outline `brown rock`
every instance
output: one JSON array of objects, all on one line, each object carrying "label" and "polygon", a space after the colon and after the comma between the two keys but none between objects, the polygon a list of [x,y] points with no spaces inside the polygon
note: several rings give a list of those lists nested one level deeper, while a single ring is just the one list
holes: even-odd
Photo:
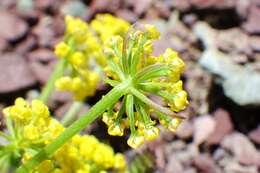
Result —
[{"label": "brown rock", "polygon": [[253,141],[258,144],[260,144],[260,126],[257,126],[259,127],[249,133],[249,138]]},{"label": "brown rock", "polygon": [[35,37],[31,36],[30,36],[25,39],[27,40],[25,40],[18,45],[15,50],[16,50],[16,52],[20,54],[24,54],[30,51],[36,47],[37,45],[37,43]]},{"label": "brown rock", "polygon": [[115,12],[118,8],[119,10],[120,4],[121,6],[121,1],[119,0],[108,1],[100,0],[96,0],[92,1],[92,2],[90,6],[91,10],[95,11],[94,12],[98,11],[98,12],[102,11],[111,12]]},{"label": "brown rock", "polygon": [[36,81],[26,62],[23,58],[16,54],[5,54],[0,57],[0,71],[1,69],[0,78],[0,93],[12,92],[13,91],[32,86]]},{"label": "brown rock", "polygon": [[240,133],[236,132],[233,133],[229,135],[228,135],[222,140],[221,145],[224,148],[231,151],[234,155],[237,160],[239,160],[240,163],[247,165],[255,165],[260,166],[260,153],[246,136]]},{"label": "brown rock", "polygon": [[180,126],[178,128],[176,132],[177,136],[183,139],[187,139],[192,137],[193,131],[193,124],[189,121],[188,120],[183,122],[182,122]]},{"label": "brown rock", "polygon": [[116,13],[117,16],[122,18],[128,21],[133,23],[137,21],[137,16],[134,12],[133,14],[133,11],[125,9],[121,9],[123,10],[117,10]]},{"label": "brown rock", "polygon": [[143,13],[150,8],[153,2],[153,0],[135,0],[134,3],[135,1],[134,6],[134,12],[139,15]]},{"label": "brown rock", "polygon": [[38,8],[42,10],[52,10],[57,9],[59,4],[60,4],[62,3],[58,1],[48,0],[36,0],[35,3],[36,8]]},{"label": "brown rock", "polygon": [[237,0],[236,6],[236,10],[238,14],[244,18],[246,18],[248,14],[251,3],[251,1],[243,0]]},{"label": "brown rock", "polygon": [[195,119],[194,124],[194,140],[193,142],[197,145],[199,145],[208,139],[213,132],[215,128],[216,123],[214,119],[211,116],[207,115],[203,115],[205,116],[200,116]]},{"label": "brown rock", "polygon": [[200,155],[194,158],[194,162],[193,162],[196,167],[201,171],[204,173],[220,173],[221,171],[214,162],[211,157],[206,154]]},{"label": "brown rock", "polygon": [[250,36],[249,43],[251,48],[255,51],[260,52],[260,36],[252,36],[251,38]]},{"label": "brown rock", "polygon": [[169,159],[168,163],[165,169],[165,173],[178,173],[182,172],[184,168],[183,167],[183,166],[180,161],[176,158],[174,154],[169,158]]},{"label": "brown rock", "polygon": [[37,26],[35,28],[34,27],[32,32],[36,35],[38,43],[41,47],[53,47],[54,45],[54,40],[55,34],[52,27],[53,27],[53,19],[49,17],[42,17]]},{"label": "brown rock", "polygon": [[216,144],[220,143],[223,138],[233,130],[233,125],[231,121],[229,113],[225,110],[220,108],[221,109],[217,109],[214,113],[214,119],[216,123],[215,129],[214,130],[212,134],[211,134],[207,140],[207,143],[210,144]]},{"label": "brown rock", "polygon": [[172,3],[173,7],[174,7],[181,11],[185,11],[189,9],[191,7],[191,3],[189,1],[191,0],[182,0],[180,1],[172,1],[173,5]]},{"label": "brown rock", "polygon": [[252,6],[249,11],[249,15],[248,19],[244,25],[245,26],[243,26],[246,31],[252,34],[260,33],[260,27],[259,23],[260,19],[260,7]]},{"label": "brown rock", "polygon": [[28,58],[29,60],[30,66],[35,75],[37,79],[40,83],[45,83],[49,78],[54,68],[56,61],[55,55],[54,54],[51,50],[45,49],[39,49],[37,50],[32,52],[28,54]]},{"label": "brown rock", "polygon": [[6,48],[8,45],[5,39],[4,39],[0,37],[0,51],[3,51],[5,48],[6,50]]},{"label": "brown rock", "polygon": [[171,11],[168,5],[163,1],[156,1],[153,3],[155,3],[154,5],[157,9],[159,12],[161,17],[169,17],[171,15]]},{"label": "brown rock", "polygon": [[1,37],[9,41],[13,42],[17,41],[23,37],[25,36],[28,31],[28,27],[26,23],[22,20],[17,17],[11,13],[2,10],[1,12],[0,10],[0,24],[1,22],[0,37]]},{"label": "brown rock", "polygon": [[234,7],[234,6],[236,2],[236,0],[190,0],[192,4],[193,5],[200,9],[211,8],[209,7],[214,8],[229,8]]}]

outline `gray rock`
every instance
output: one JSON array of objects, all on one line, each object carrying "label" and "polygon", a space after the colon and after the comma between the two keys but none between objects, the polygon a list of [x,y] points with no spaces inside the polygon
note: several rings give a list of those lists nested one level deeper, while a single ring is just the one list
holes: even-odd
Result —
[{"label": "gray rock", "polygon": [[260,105],[260,74],[248,68],[235,64],[228,55],[221,52],[214,48],[212,49],[207,49],[203,54],[199,62],[202,66],[212,73],[220,77],[219,81],[222,86],[224,90],[225,95],[230,98],[235,102],[240,105]]}]

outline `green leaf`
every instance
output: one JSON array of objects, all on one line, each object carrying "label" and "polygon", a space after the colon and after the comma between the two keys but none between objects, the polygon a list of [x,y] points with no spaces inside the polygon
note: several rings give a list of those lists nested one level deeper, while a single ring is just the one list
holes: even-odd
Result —
[{"label": "green leaf", "polygon": [[170,70],[169,66],[168,65],[158,64],[155,64],[148,66],[144,68],[140,71],[137,73],[136,78],[139,82],[142,82],[146,80],[155,78],[165,76],[169,74]]},{"label": "green leaf", "polygon": [[116,73],[121,80],[124,80],[124,76],[123,73],[120,68],[118,64],[115,63],[112,59],[113,58],[109,58],[107,62],[109,67],[110,67],[113,72]]},{"label": "green leaf", "polygon": [[120,83],[119,81],[114,80],[107,78],[104,79],[105,83],[106,83],[113,87],[114,87]]},{"label": "green leaf", "polygon": [[131,59],[131,67],[130,71],[131,69],[131,73],[133,76],[136,72],[137,66],[140,61],[140,56],[142,52],[144,49],[144,45],[147,40],[146,37],[143,37],[140,41],[139,45],[138,46],[137,50]]},{"label": "green leaf", "polygon": [[134,111],[134,99],[133,95],[129,94],[128,94],[126,98],[126,107],[127,115],[129,116],[130,124],[130,129],[132,134],[135,134],[136,130],[135,131],[135,126]]},{"label": "green leaf", "polygon": [[140,83],[137,85],[137,89],[138,88],[146,92],[153,93],[157,93],[161,88],[161,87],[157,85],[152,82],[148,82],[144,83]]}]

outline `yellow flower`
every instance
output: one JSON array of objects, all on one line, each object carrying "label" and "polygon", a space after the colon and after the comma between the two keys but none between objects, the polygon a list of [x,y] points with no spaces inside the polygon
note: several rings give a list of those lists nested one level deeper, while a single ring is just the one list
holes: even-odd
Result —
[{"label": "yellow flower", "polygon": [[145,28],[152,39],[159,39],[160,37],[160,33],[159,33],[154,25],[147,24],[146,23]]},{"label": "yellow flower", "polygon": [[149,127],[144,128],[144,133],[143,131],[145,139],[149,141],[153,140],[158,137],[160,131],[158,127],[151,126]]},{"label": "yellow flower", "polygon": [[122,170],[126,169],[126,163],[125,159],[123,155],[119,153],[116,154],[114,160],[115,158],[114,167],[115,169]]},{"label": "yellow flower", "polygon": [[[121,115],[117,117],[108,117],[105,113],[102,120],[108,125],[108,133],[112,135],[122,135],[121,130],[118,125],[116,127],[116,122],[130,122],[124,126],[130,127],[131,135],[127,142],[129,146],[135,148],[144,143],[144,139],[149,140],[153,140],[158,136],[160,131],[150,117],[151,113],[153,113],[158,116],[161,124],[172,129],[177,128],[177,125],[171,124],[171,116],[179,116],[174,113],[183,110],[188,103],[187,94],[183,89],[183,85],[180,76],[184,69],[184,63],[179,56],[178,53],[169,48],[163,54],[156,57],[152,55],[153,51],[153,42],[159,38],[160,34],[153,25],[145,25],[143,30],[139,30],[133,27],[125,37],[115,36],[112,37],[106,41],[105,47],[108,63],[104,70],[108,78],[106,82],[113,87],[127,81],[131,81],[132,85],[127,93],[123,96],[123,100],[127,101],[121,103],[119,110],[125,110],[127,117]],[[159,96],[166,102],[165,106],[153,102],[149,97],[150,94]],[[108,108],[107,113],[111,112],[111,108]]]},{"label": "yellow flower", "polygon": [[54,51],[55,55],[59,58],[63,58],[67,56],[71,49],[69,45],[68,46],[65,42],[61,42],[59,43],[55,46],[55,50]]},{"label": "yellow flower", "polygon": [[122,128],[123,127],[117,124],[113,124],[109,126],[108,130],[108,134],[112,135],[113,136],[123,136],[124,132],[124,129]]},{"label": "yellow flower", "polygon": [[86,67],[86,63],[87,63],[85,56],[82,52],[76,51],[78,52],[74,52],[69,58],[70,63],[76,68]]},{"label": "yellow flower", "polygon": [[168,125],[169,126],[167,126],[170,131],[175,132],[176,132],[177,128],[178,128],[182,121],[181,119],[177,118],[173,118]]},{"label": "yellow flower", "polygon": [[122,19],[118,18],[115,17],[110,14],[98,14],[94,20],[92,20],[91,25],[91,26],[100,36],[102,41],[104,42],[109,38],[112,36],[119,35],[123,36],[128,30],[130,26],[130,24]]},{"label": "yellow flower", "polygon": [[140,136],[136,134],[135,135],[131,135],[129,139],[128,138],[127,143],[130,147],[135,148],[139,147],[140,146],[144,143],[144,137],[142,136]]},{"label": "yellow flower", "polygon": [[35,126],[31,125],[27,125],[24,127],[24,131],[23,134],[26,139],[33,140],[37,140],[35,139],[39,138],[40,134],[38,128]]}]

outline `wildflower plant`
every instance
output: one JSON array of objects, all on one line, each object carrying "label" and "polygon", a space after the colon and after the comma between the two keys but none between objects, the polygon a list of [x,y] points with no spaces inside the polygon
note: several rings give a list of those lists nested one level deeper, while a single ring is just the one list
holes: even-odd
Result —
[{"label": "wildflower plant", "polygon": [[[7,173],[9,168],[13,166],[11,162],[13,160],[21,160],[25,162],[34,156],[42,147],[51,142],[61,133],[64,131],[64,128],[58,121],[51,117],[48,108],[39,100],[33,100],[30,104],[21,98],[17,98],[14,105],[8,107],[3,110],[4,116],[7,121],[8,133],[3,137],[7,140],[8,144],[2,147],[0,154],[5,154],[5,157],[1,157],[0,164],[1,165],[7,164],[6,168],[0,168],[2,173]],[[126,166],[124,156],[118,152],[116,155],[111,147],[98,141],[94,136],[88,135],[76,135],[64,145],[52,156],[30,171],[30,173],[96,173],[105,172],[108,170],[113,170],[113,172],[123,172]]]},{"label": "wildflower plant", "polygon": [[[103,121],[108,125],[108,134],[113,135],[122,136],[126,127],[130,126],[131,135],[127,142],[129,146],[135,148],[143,144],[144,140],[154,140],[159,134],[159,128],[155,126],[157,121],[151,119],[151,114],[156,114],[160,124],[164,126],[171,131],[175,131],[183,119],[173,113],[184,109],[188,103],[187,98],[187,93],[183,90],[180,75],[184,68],[184,62],[181,60],[176,52],[168,48],[165,53],[157,57],[152,55],[153,50],[152,41],[159,39],[160,34],[153,25],[145,25],[143,30],[137,30],[129,31],[128,36],[125,40],[119,36],[115,36],[108,40],[105,49],[108,56],[108,65],[105,70],[108,77],[105,81],[113,87],[119,86],[127,81],[130,83],[122,99],[122,103],[120,109],[117,111],[113,111],[113,106],[109,107],[103,115]],[[169,109],[157,104],[147,97],[151,94],[162,97]]]},{"label": "wildflower plant", "polygon": [[106,66],[106,60],[104,52],[102,47],[106,39],[112,36],[117,35],[124,35],[127,31],[130,25],[129,23],[121,19],[115,17],[109,14],[99,14],[91,23],[90,25],[78,18],[67,16],[65,20],[66,28],[64,40],[59,43],[55,48],[55,53],[58,58],[65,59],[68,65],[68,75],[63,76],[58,79],[55,84],[57,89],[63,91],[68,91],[72,92],[76,100],[80,101],[89,96],[91,96],[95,93],[101,74],[100,66]]},{"label": "wildflower plant", "polygon": [[[161,55],[153,57],[153,41],[160,39],[160,34],[153,25],[146,25],[142,28],[133,27],[125,33],[129,26],[128,23],[108,15],[99,16],[88,25],[79,19],[71,17],[66,17],[66,30],[64,38],[55,48],[55,53],[60,59],[58,65],[46,86],[39,100],[34,100],[31,105],[19,98],[14,106],[8,108],[4,111],[8,121],[7,125],[11,135],[16,134],[23,139],[17,141],[31,141],[25,145],[15,142],[19,157],[23,157],[23,164],[14,173],[40,172],[42,170],[54,173],[63,172],[68,173],[72,172],[81,173],[104,173],[108,170],[122,171],[125,167],[125,162],[121,154],[115,154],[111,148],[99,142],[92,136],[77,134],[101,115],[108,128],[109,135],[123,136],[126,128],[130,127],[130,136],[127,141],[128,145],[135,149],[146,141],[154,140],[159,134],[160,130],[157,125],[159,124],[174,132],[185,117],[175,114],[185,108],[188,103],[187,94],[183,89],[183,84],[179,77],[184,69],[184,62],[179,58],[178,53],[169,48]],[[103,80],[113,88],[84,114],[66,129],[58,122],[50,117],[47,107],[43,104],[47,99],[55,83],[58,89],[72,91],[76,100],[82,101],[85,97],[94,95],[99,79]],[[164,104],[159,104],[150,99],[151,94],[163,98]],[[114,23],[118,23],[118,27],[114,28]],[[119,109],[115,109],[116,105],[119,105]],[[100,78],[100,73],[105,76]],[[64,70],[67,69],[64,77]]]}]

